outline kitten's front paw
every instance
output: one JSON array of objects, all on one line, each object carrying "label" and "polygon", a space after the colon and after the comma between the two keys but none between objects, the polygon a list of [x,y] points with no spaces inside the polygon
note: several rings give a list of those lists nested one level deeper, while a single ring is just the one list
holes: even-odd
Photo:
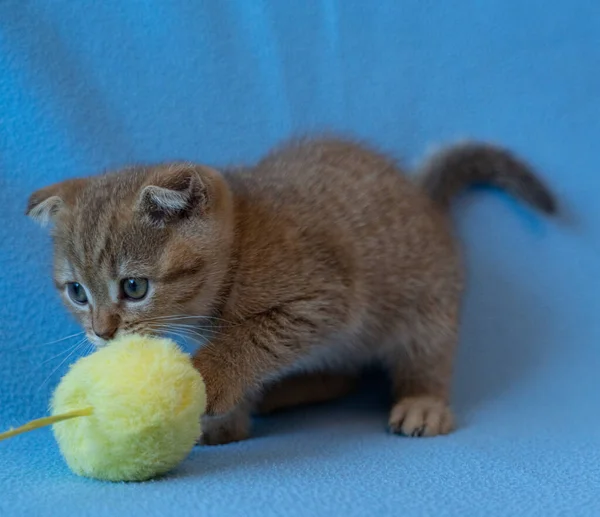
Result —
[{"label": "kitten's front paw", "polygon": [[443,434],[447,434],[453,430],[454,426],[454,419],[451,410],[445,402],[434,397],[424,396],[420,397],[411,397],[402,399],[394,405],[391,411],[389,422],[389,428],[391,432],[407,436],[416,437],[426,436],[427,437]]},{"label": "kitten's front paw", "polygon": [[250,415],[237,410],[231,413],[223,416],[204,416],[202,419],[202,435],[199,440],[199,445],[222,445],[247,439],[250,434]]}]

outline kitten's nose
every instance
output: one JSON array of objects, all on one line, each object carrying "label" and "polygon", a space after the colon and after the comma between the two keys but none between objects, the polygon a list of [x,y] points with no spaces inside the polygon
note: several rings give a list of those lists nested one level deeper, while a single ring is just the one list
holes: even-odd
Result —
[{"label": "kitten's nose", "polygon": [[119,327],[120,319],[118,315],[99,310],[96,314],[94,312],[92,326],[95,334],[104,340],[109,340],[113,338]]},{"label": "kitten's nose", "polygon": [[94,333],[99,337],[106,341],[112,339],[116,332],[117,328],[115,327],[116,328],[112,328],[102,329],[98,330],[94,329]]}]

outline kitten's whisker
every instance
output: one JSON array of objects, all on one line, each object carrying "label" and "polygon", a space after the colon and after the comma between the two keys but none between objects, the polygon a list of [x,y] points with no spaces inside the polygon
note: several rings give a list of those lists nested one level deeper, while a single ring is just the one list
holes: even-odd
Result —
[{"label": "kitten's whisker", "polygon": [[204,331],[205,332],[196,331],[192,329],[181,328],[177,327],[170,327],[170,329],[178,331],[194,337],[201,340],[211,339],[215,337],[216,333],[212,332],[208,332]]},{"label": "kitten's whisker", "polygon": [[185,314],[172,314],[174,315],[159,316],[151,319],[158,320],[179,319],[211,319],[210,317],[206,316],[200,316]]},{"label": "kitten's whisker", "polygon": [[61,362],[57,367],[52,370],[52,371],[46,378],[38,388],[37,391],[39,392],[50,379],[63,365],[67,360],[85,344],[86,340],[80,341]]},{"label": "kitten's whisker", "polygon": [[217,332],[209,328],[203,328],[195,326],[182,325],[173,323],[163,324],[154,323],[149,325],[153,329],[168,330],[173,329],[177,329],[182,331],[186,331],[199,336],[210,335],[210,334],[215,335]]},{"label": "kitten's whisker", "polygon": [[234,324],[234,323],[230,321],[220,317],[212,315],[190,315],[189,313],[185,312],[185,309],[180,305],[178,307],[182,308],[182,312],[178,315],[181,316],[193,318],[204,319],[218,321],[222,321],[230,324]]},{"label": "kitten's whisker", "polygon": [[[170,319],[164,318],[160,319],[154,318],[148,318],[150,319],[140,320],[135,323],[141,324],[145,323],[150,324],[177,324],[177,322],[181,320],[176,318]],[[212,325],[206,325],[199,323],[195,324],[191,323],[178,323],[181,325],[186,325],[190,327],[202,329],[211,329],[215,327]]]},{"label": "kitten's whisker", "polygon": [[206,339],[212,337],[210,336],[199,333],[193,332],[186,329],[171,329],[170,332],[176,331],[181,333],[195,340],[199,341],[206,340]]},{"label": "kitten's whisker", "polygon": [[174,315],[161,316],[155,317],[150,319],[158,321],[160,320],[185,319],[191,319],[204,320],[211,319],[210,317],[204,316],[198,316],[186,314],[172,314]]},{"label": "kitten's whisker", "polygon": [[197,330],[195,329],[202,330],[209,330],[212,328],[210,327],[202,327],[197,325],[185,324],[178,323],[174,322],[168,322],[167,325],[176,326],[179,328],[187,328]]},{"label": "kitten's whisker", "polygon": [[184,343],[188,343],[188,339],[194,339],[189,336],[187,336],[174,331],[170,331],[170,334],[182,340]]},{"label": "kitten's whisker", "polygon": [[24,350],[32,348],[44,347],[50,345],[59,343],[66,340],[71,339],[84,334],[84,333],[85,332],[81,331],[80,332],[55,340],[47,342],[42,344],[28,345],[24,347],[21,347],[20,350]]},{"label": "kitten's whisker", "polygon": [[83,343],[83,340],[81,340],[76,343],[70,347],[66,348],[57,354],[53,355],[52,357],[48,358],[41,362],[38,366],[43,366],[52,361],[64,355],[65,354],[70,352],[75,348],[79,346]]},{"label": "kitten's whisker", "polygon": [[179,315],[159,316],[160,317],[151,318],[151,320],[176,320],[193,319],[200,320],[217,321],[226,323],[232,325],[236,324],[225,319],[213,316],[181,314],[180,314]]},{"label": "kitten's whisker", "polygon": [[196,332],[190,329],[176,327],[172,326],[164,325],[159,326],[153,326],[151,329],[165,332],[174,334],[176,330],[177,331],[182,334],[184,334],[195,339],[199,339],[201,340],[212,336],[202,334],[201,332]]},{"label": "kitten's whisker", "polygon": [[196,344],[200,344],[206,341],[212,337],[212,336],[207,335],[192,331],[188,329],[181,329],[168,326],[162,326],[155,328],[155,330],[183,338],[186,340],[190,339]]}]

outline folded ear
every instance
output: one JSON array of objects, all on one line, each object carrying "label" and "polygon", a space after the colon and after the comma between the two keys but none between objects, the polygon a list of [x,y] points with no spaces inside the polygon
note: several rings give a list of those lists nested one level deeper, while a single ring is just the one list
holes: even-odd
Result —
[{"label": "folded ear", "polygon": [[82,190],[87,180],[76,178],[48,186],[34,192],[29,198],[25,214],[43,226],[44,226],[55,220],[58,214],[72,206],[78,193]]},{"label": "folded ear", "polygon": [[185,163],[179,163],[159,168],[151,177],[149,182],[142,189],[139,195],[134,209],[145,220],[152,225],[160,227],[172,222],[208,211],[212,200],[211,178],[219,173],[203,166]]}]

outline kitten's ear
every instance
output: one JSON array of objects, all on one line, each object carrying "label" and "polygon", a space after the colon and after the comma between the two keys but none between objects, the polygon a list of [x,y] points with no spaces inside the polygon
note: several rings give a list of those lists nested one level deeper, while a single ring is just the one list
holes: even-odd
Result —
[{"label": "kitten's ear", "polygon": [[73,204],[77,195],[83,188],[88,180],[77,178],[48,186],[34,192],[29,198],[25,214],[44,227],[55,220],[57,215]]},{"label": "kitten's ear", "polygon": [[199,215],[208,211],[212,201],[212,178],[219,176],[217,172],[207,167],[184,163],[177,163],[157,170],[151,177],[150,181],[141,190],[134,209],[139,214],[149,223],[159,227],[191,215]]}]

